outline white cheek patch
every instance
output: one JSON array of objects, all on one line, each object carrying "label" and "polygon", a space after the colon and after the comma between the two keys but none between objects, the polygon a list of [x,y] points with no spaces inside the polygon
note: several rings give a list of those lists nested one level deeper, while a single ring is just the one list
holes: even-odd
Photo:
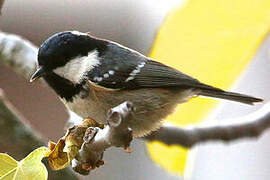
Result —
[{"label": "white cheek patch", "polygon": [[83,76],[89,71],[100,64],[100,62],[98,58],[98,54],[97,50],[96,50],[89,52],[87,56],[79,57],[77,57],[69,61],[65,66],[57,68],[54,71],[53,69],[54,72],[62,77],[67,79],[73,82],[74,83],[79,83],[83,80]]}]

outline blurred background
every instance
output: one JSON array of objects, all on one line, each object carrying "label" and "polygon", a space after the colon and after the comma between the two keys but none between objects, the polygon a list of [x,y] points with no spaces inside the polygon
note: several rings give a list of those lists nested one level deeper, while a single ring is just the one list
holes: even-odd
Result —
[{"label": "blurred background", "polygon": [[[245,1],[239,0],[235,3],[227,3],[228,7],[224,7],[222,0],[212,3],[209,9],[205,8],[209,1],[189,0],[194,2],[175,0],[134,0],[130,1],[120,0],[66,0],[62,1],[46,0],[6,0],[0,20],[0,30],[22,36],[38,46],[51,35],[58,32],[68,30],[76,30],[84,32],[90,32],[96,36],[115,41],[177,68],[199,79],[220,87],[264,98],[266,103],[270,98],[270,71],[269,58],[270,36],[268,37],[270,4],[265,1],[261,0],[253,4],[240,4]],[[165,150],[158,160],[157,158],[159,151],[155,152],[155,148],[164,150],[159,145],[153,144],[146,146],[144,142],[139,140],[133,141],[132,148],[134,153],[128,154],[119,149],[113,148],[105,152],[105,166],[94,171],[84,179],[116,180],[134,179],[160,179],[164,180],[183,179],[176,174],[185,174],[187,179],[196,180],[206,179],[211,180],[239,179],[252,180],[256,179],[265,180],[270,178],[269,144],[270,133],[266,132],[259,140],[243,140],[228,144],[218,143],[210,143],[197,146],[188,153],[184,150],[174,152],[183,154],[178,161],[167,159],[164,152],[169,153],[175,157],[180,156]],[[65,109],[52,90],[45,86],[41,86],[29,83],[4,66],[0,64],[0,86],[10,100],[32,125],[47,138],[55,141],[64,134],[63,128],[68,117]],[[201,115],[195,120],[186,119],[184,125],[204,120],[218,123],[218,122],[246,115],[257,110],[261,105],[252,107],[229,102],[205,102],[204,98],[197,101],[193,101],[183,109],[190,109],[193,104],[203,104],[203,108],[197,107],[192,112]],[[233,12],[248,12],[253,15],[241,15],[239,21],[232,22],[239,14],[230,14],[227,9]],[[219,49],[210,49],[216,46],[215,39],[226,39],[226,41],[218,41]],[[163,160],[162,167],[151,160],[149,152],[155,161]],[[175,117],[181,112],[177,110],[176,115],[169,117],[169,120]],[[208,17],[221,17],[214,21]],[[212,38],[203,39],[205,34]],[[207,51],[210,56],[204,56]],[[213,61],[216,59],[222,59],[222,61]],[[196,56],[202,57],[194,60]],[[167,168],[173,173],[168,173]],[[260,22],[253,25],[252,22]],[[175,122],[181,126],[181,122]],[[235,26],[239,29],[230,28]],[[179,57],[178,53],[184,55]]]}]

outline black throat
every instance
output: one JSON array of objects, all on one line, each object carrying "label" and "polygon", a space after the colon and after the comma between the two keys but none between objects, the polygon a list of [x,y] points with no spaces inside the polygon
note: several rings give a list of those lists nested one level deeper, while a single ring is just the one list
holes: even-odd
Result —
[{"label": "black throat", "polygon": [[86,82],[85,81],[79,84],[75,84],[68,80],[64,78],[63,78],[56,74],[52,72],[53,73],[48,74],[45,76],[44,77],[45,81],[48,83],[51,88],[53,88],[58,95],[59,96],[69,102],[71,102],[73,101],[73,97],[80,94],[82,92],[88,91],[87,90],[84,86]]}]

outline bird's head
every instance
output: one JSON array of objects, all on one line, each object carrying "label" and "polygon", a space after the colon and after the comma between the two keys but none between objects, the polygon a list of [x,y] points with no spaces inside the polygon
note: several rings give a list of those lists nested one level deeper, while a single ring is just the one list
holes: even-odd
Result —
[{"label": "bird's head", "polygon": [[77,31],[64,31],[66,32],[61,32],[54,35],[49,38],[43,43],[39,49],[38,54],[38,68],[36,72],[31,76],[30,82],[53,73],[74,83],[79,83],[83,78],[83,76],[95,66],[99,65],[99,55],[106,47],[106,42],[95,38],[86,33],[82,33]]}]

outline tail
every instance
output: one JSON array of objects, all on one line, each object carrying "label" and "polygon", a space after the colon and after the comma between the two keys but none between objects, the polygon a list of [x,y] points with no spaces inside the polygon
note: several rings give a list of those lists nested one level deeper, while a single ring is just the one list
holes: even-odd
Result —
[{"label": "tail", "polygon": [[263,99],[250,96],[243,94],[231,92],[225,91],[211,86],[205,85],[203,87],[199,87],[200,92],[199,95],[211,97],[224,99],[234,101],[251,105],[255,104],[253,103],[262,102],[263,100]]}]

